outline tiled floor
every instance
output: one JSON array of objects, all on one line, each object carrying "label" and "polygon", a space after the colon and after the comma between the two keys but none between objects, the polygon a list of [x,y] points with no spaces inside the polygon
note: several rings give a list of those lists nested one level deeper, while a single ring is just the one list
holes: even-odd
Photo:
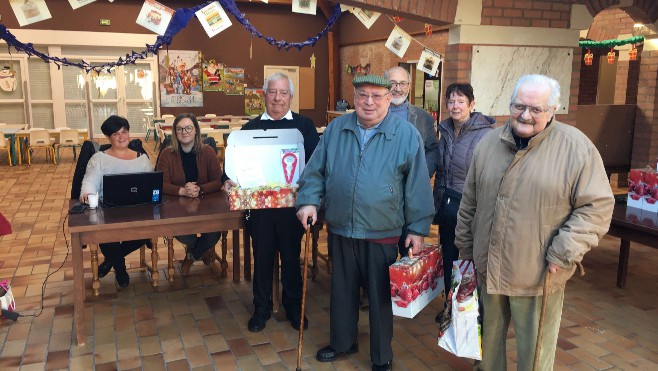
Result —
[{"label": "tiled floor", "polygon": [[[252,309],[251,284],[247,282],[233,283],[230,278],[221,279],[205,266],[195,266],[189,278],[183,279],[178,271],[173,285],[165,280],[165,270],[161,269],[160,287],[154,291],[145,272],[130,272],[131,286],[118,291],[111,273],[101,281],[101,297],[86,302],[87,344],[80,348],[74,343],[71,257],[67,253],[67,243],[62,228],[74,165],[70,151],[66,151],[59,167],[49,164],[42,153],[37,154],[32,166],[7,167],[4,155],[0,155],[0,210],[12,223],[14,234],[0,238],[0,278],[11,282],[21,315],[40,313],[42,282],[50,274],[45,292],[43,313],[38,317],[21,317],[16,323],[0,319],[0,370],[114,369],[172,370],[203,369],[291,370],[296,367],[297,332],[292,329],[282,313],[276,314],[262,333],[251,333],[245,328]],[[632,245],[627,289],[617,289],[615,285],[619,240],[607,236],[600,246],[588,254],[584,262],[588,275],[573,280],[568,284],[555,367],[559,370],[658,370],[658,270],[658,251],[641,245]],[[396,318],[393,346],[395,354],[394,369],[470,370],[470,362],[450,355],[436,346],[437,325],[432,321],[443,301],[438,298],[414,320]],[[358,353],[332,364],[318,363],[314,357],[316,350],[328,343],[329,299],[329,276],[323,268],[316,282],[309,281],[306,308],[311,325],[304,335],[303,368],[318,370],[370,369],[367,313],[362,312],[359,337],[361,348]],[[514,337],[511,333],[508,339],[510,369],[515,369]],[[91,272],[86,259],[86,287],[91,287]],[[128,260],[134,267],[137,253]],[[183,255],[178,247],[177,259]]]}]

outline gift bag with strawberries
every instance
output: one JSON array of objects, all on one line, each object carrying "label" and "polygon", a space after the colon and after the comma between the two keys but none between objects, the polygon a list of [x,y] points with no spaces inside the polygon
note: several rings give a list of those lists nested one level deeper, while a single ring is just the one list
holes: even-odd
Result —
[{"label": "gift bag with strawberries", "polygon": [[456,260],[453,266],[453,282],[447,298],[448,306],[445,311],[444,320],[440,325],[439,338],[438,342],[439,346],[460,357],[481,360],[481,328],[479,318],[479,300],[477,290],[477,280],[475,267],[472,260]]},{"label": "gift bag with strawberries", "polygon": [[[15,311],[15,303],[13,295],[11,289],[10,285],[8,284],[6,280],[0,281],[0,305],[1,309],[6,310],[11,312]],[[2,318],[1,314],[0,318]]]},{"label": "gift bag with strawberries", "polygon": [[409,318],[413,318],[417,314],[443,291],[443,268],[442,255],[437,244],[426,244],[423,250],[412,258],[403,257],[389,267],[390,283],[392,307],[394,315]]}]

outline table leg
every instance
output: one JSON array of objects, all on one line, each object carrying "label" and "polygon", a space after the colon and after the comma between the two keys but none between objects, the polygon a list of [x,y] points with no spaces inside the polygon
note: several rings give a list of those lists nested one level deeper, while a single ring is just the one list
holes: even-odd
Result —
[{"label": "table leg", "polygon": [[630,250],[630,240],[621,239],[619,260],[618,267],[617,283],[617,287],[624,288],[626,283],[626,279],[628,267],[628,263]]},{"label": "table leg", "polygon": [[159,258],[158,249],[157,250],[158,242],[158,238],[152,239],[151,262],[151,268],[150,270],[152,283],[152,287],[158,287],[159,274],[157,266]]},{"label": "table leg", "polygon": [[251,275],[251,242],[249,234],[246,229],[243,229],[243,239],[244,261],[244,277],[246,281],[251,281],[252,276]]},{"label": "table leg", "polygon": [[171,237],[166,237],[167,246],[168,250],[168,278],[169,282],[173,283],[174,279],[174,253],[173,240],[173,236],[169,236]]},{"label": "table leg", "polygon": [[240,251],[239,234],[239,230],[232,230],[233,248],[233,282],[240,282]]},{"label": "table leg", "polygon": [[99,296],[99,291],[100,287],[98,271],[98,245],[96,244],[89,245],[91,256],[92,278],[92,287],[94,296]]},{"label": "table leg", "polygon": [[220,265],[221,267],[221,277],[227,277],[227,272],[228,264],[226,260],[227,252],[227,237],[228,231],[223,231],[225,232],[221,232],[221,242],[222,256]]},{"label": "table leg", "polygon": [[72,233],[71,236],[72,254],[74,285],[74,320],[77,345],[81,346],[85,345],[86,340],[85,335],[85,310],[84,306],[85,292],[84,283],[83,256],[82,247],[79,233]]}]

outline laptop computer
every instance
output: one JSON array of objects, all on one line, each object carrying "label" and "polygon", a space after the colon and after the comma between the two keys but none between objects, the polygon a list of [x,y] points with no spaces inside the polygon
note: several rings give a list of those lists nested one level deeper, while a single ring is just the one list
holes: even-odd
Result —
[{"label": "laptop computer", "polygon": [[102,202],[104,206],[110,207],[160,203],[162,200],[163,176],[162,170],[153,172],[146,172],[106,175],[103,176],[103,198]]}]

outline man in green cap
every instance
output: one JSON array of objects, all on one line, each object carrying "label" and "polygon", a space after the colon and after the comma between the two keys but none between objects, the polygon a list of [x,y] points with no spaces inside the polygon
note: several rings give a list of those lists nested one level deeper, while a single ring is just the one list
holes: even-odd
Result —
[{"label": "man in green cap", "polygon": [[327,127],[302,175],[296,202],[297,215],[305,228],[309,217],[315,224],[322,199],[329,233],[333,271],[331,281],[330,344],[317,352],[316,358],[322,362],[329,362],[358,351],[359,290],[362,286],[367,288],[369,300],[370,352],[373,370],[390,370],[392,361],[393,319],[390,292],[389,266],[396,260],[398,252],[397,244],[404,225],[409,226],[405,244],[412,247],[409,254],[418,253],[424,245],[424,236],[428,236],[434,208],[422,140],[417,130],[405,120],[388,113],[391,101],[390,82],[380,75],[357,76],[353,81],[355,112],[340,116]]}]

